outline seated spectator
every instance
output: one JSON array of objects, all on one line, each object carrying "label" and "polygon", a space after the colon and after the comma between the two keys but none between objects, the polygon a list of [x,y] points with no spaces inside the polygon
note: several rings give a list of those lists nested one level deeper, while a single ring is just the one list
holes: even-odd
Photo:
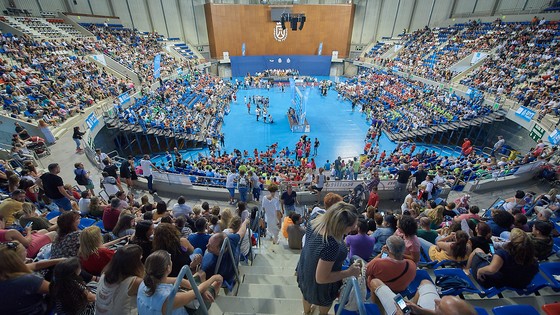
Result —
[{"label": "seated spectator", "polygon": [[193,247],[186,238],[180,237],[180,233],[172,224],[166,223],[161,223],[154,229],[153,246],[153,251],[164,250],[171,254],[171,258],[173,262],[173,267],[170,273],[173,276],[177,276],[183,266],[187,265],[192,269],[196,269],[201,262],[202,258],[202,251]]},{"label": "seated spectator", "polygon": [[34,258],[42,247],[52,242],[56,238],[57,234],[56,232],[50,232],[46,230],[40,230],[33,233],[31,226],[26,226],[24,232],[25,236],[16,229],[6,229],[5,222],[4,218],[0,214],[0,242],[18,241],[22,245],[27,249],[27,258]]},{"label": "seated spectator", "polygon": [[136,298],[140,284],[144,275],[144,266],[141,260],[143,251],[140,246],[130,244],[118,249],[100,277],[97,287],[95,309],[96,314],[113,314],[117,312],[124,314],[137,314]]},{"label": "seated spectator", "polygon": [[505,286],[516,288],[524,288],[531,282],[533,278],[538,272],[538,265],[535,256],[535,249],[527,233],[515,228],[511,233],[509,242],[501,249],[496,250],[495,255],[488,257],[479,249],[475,250],[471,255],[473,255],[471,272],[481,285],[486,288],[494,286],[499,288]]},{"label": "seated spectator", "polygon": [[81,196],[81,197],[78,202],[79,209],[80,213],[80,215],[85,216],[89,214],[90,212],[90,206],[91,202],[90,193],[87,189],[86,191],[82,191]]},{"label": "seated spectator", "polygon": [[[408,302],[407,306],[412,310],[412,314],[441,315],[477,315],[477,311],[466,301],[454,296],[446,296],[440,297],[436,287],[430,280],[422,280],[413,301],[416,302]],[[396,294],[386,285],[380,279],[373,279],[369,284],[372,294],[372,301],[376,300],[380,302],[380,307],[385,314],[398,314],[398,308],[394,300]]]},{"label": "seated spectator", "polygon": [[[226,237],[228,238],[234,254],[234,257],[237,257],[236,253],[238,249],[241,237],[245,235],[246,227],[250,220],[246,220],[242,224],[238,232],[234,234],[218,233],[213,234],[209,240],[207,247],[207,251],[203,258],[201,269],[197,274],[202,278],[214,275],[218,257],[224,241]],[[233,262],[231,261],[229,255],[224,255],[218,271],[218,274],[222,276],[225,280],[230,281],[234,278],[234,272],[233,265],[238,263],[237,261]]]},{"label": "seated spectator", "polygon": [[108,247],[121,241],[123,238],[103,244],[102,236],[99,227],[95,226],[91,226],[84,229],[80,235],[79,239],[80,243],[78,254],[82,268],[89,273],[96,276],[100,276],[103,269],[111,260],[115,252],[114,250],[108,248]]},{"label": "seated spectator", "polygon": [[416,263],[420,262],[420,242],[416,234],[418,229],[417,225],[416,220],[409,215],[402,215],[397,223],[398,228],[394,235],[403,238],[405,245],[404,258],[410,259]]},{"label": "seated spectator", "polygon": [[288,227],[294,224],[294,221],[293,216],[298,215],[296,212],[292,211],[290,211],[286,217],[285,216],[281,226],[281,230],[282,234],[286,239],[288,238],[288,234],[287,231]]},{"label": "seated spectator", "polygon": [[292,220],[295,220],[294,224],[289,226],[287,229],[288,239],[288,245],[290,249],[302,249],[303,245],[302,243],[305,232],[305,228],[300,225],[304,221],[299,214],[295,214],[292,218]]},{"label": "seated spectator", "polygon": [[469,243],[469,238],[468,234],[462,231],[457,231],[439,240],[435,246],[430,247],[429,254],[431,260],[438,261],[450,260],[458,262],[462,262],[467,260],[472,251],[471,246]]},{"label": "seated spectator", "polygon": [[154,225],[152,220],[142,220],[137,223],[135,228],[135,232],[129,243],[138,245],[141,247],[143,252],[142,257],[142,263],[149,256],[152,251],[152,243],[151,238],[154,233]]},{"label": "seated spectator", "polygon": [[188,205],[186,204],[186,200],[184,196],[179,196],[177,204],[173,205],[172,212],[174,217],[177,218],[182,215],[188,217],[192,214],[192,208]]},{"label": "seated spectator", "polygon": [[471,247],[473,251],[478,248],[482,250],[486,254],[490,253],[490,245],[493,244],[492,239],[492,232],[490,226],[484,222],[480,222],[476,225],[475,230],[476,236],[470,238]]},{"label": "seated spectator", "polygon": [[[173,288],[173,285],[168,277],[172,269],[172,261],[169,253],[163,250],[158,250],[153,253],[146,259],[145,268],[145,275],[143,281],[138,288],[137,305],[139,314],[167,314],[167,299]],[[222,277],[219,275],[215,275],[198,285],[198,290],[203,296],[205,300],[211,302],[218,293],[222,283]],[[184,315],[188,314],[187,309],[184,307],[196,299],[192,291],[179,291],[175,297],[173,305],[174,309],[173,314],[177,314]],[[207,308],[211,307],[208,303]],[[194,310],[189,311],[194,313]]]},{"label": "seated spectator", "polygon": [[506,211],[500,210],[492,210],[492,219],[486,222],[491,228],[493,236],[499,236],[503,232],[509,232],[514,222],[514,216],[510,213]]},{"label": "seated spectator", "polygon": [[514,216],[514,221],[513,226],[514,228],[518,228],[526,232],[531,232],[531,230],[528,224],[528,220],[526,216],[522,213],[516,213]]},{"label": "seated spectator", "polygon": [[348,258],[351,259],[355,256],[362,258],[366,262],[372,259],[373,255],[373,250],[375,243],[375,239],[367,235],[368,229],[367,222],[364,218],[359,218],[357,226],[357,234],[353,235],[348,235],[346,238],[346,244],[349,248]]},{"label": "seated spectator", "polygon": [[113,229],[116,225],[118,221],[121,212],[119,209],[120,204],[120,200],[117,198],[112,198],[110,204],[104,208],[102,219],[104,228],[107,231],[112,231]]},{"label": "seated spectator", "polygon": [[375,256],[379,255],[383,246],[384,246],[386,241],[390,236],[394,234],[397,228],[397,223],[395,217],[392,215],[386,215],[383,219],[382,227],[378,228],[371,236],[375,239],[375,243],[373,253],[374,257]]},{"label": "seated spectator", "polygon": [[130,236],[134,234],[135,216],[131,214],[127,214],[127,213],[123,211],[119,216],[119,218],[116,224],[111,233],[114,238],[120,238],[126,236]]},{"label": "seated spectator", "polygon": [[473,206],[475,205],[468,207],[468,213],[462,214],[458,216],[456,216],[452,219],[456,222],[460,222],[463,220],[467,220],[473,219],[477,221],[480,221],[481,219],[478,213],[480,212],[480,208],[477,206]]},{"label": "seated spectator", "polygon": [[33,273],[21,257],[25,257],[26,251],[17,241],[9,242],[0,243],[0,275],[0,295],[2,302],[2,312],[9,314],[21,314],[40,315],[47,313],[47,304],[44,297],[49,291],[49,283],[39,276]]},{"label": "seated spectator", "polygon": [[521,190],[517,190],[516,193],[514,197],[511,197],[505,200],[505,202],[502,206],[503,209],[509,212],[511,212],[515,209],[521,209],[526,203],[524,199],[525,195],[525,192]]},{"label": "seated spectator", "polygon": [[551,254],[554,243],[551,234],[553,227],[551,223],[542,221],[536,221],[533,225],[532,232],[529,237],[535,249],[535,255],[538,260],[546,260]]},{"label": "seated spectator", "polygon": [[19,212],[20,216],[18,220],[20,226],[24,228],[31,222],[32,222],[31,228],[33,232],[34,231],[46,230],[51,231],[56,231],[57,227],[48,221],[43,215],[39,216],[36,211],[36,206],[32,203],[24,202],[22,206],[22,210],[23,211]]},{"label": "seated spectator", "polygon": [[101,218],[103,216],[104,210],[104,209],[107,205],[104,200],[96,196],[92,196],[90,199],[89,210],[89,215],[97,218]]},{"label": "seated spectator", "polygon": [[436,239],[439,235],[437,231],[430,228],[430,219],[426,217],[422,217],[421,219],[420,217],[420,229],[418,229],[417,234],[418,237],[423,239],[432,244],[435,244],[436,240]]},{"label": "seated spectator", "polygon": [[206,226],[207,228],[207,221],[204,217],[200,217],[195,221],[195,225],[196,233],[192,233],[188,238],[189,242],[191,243],[193,247],[201,249],[204,254],[206,251],[207,245],[211,235],[206,233],[207,231]]},{"label": "seated spectator", "polygon": [[423,214],[430,219],[430,228],[433,229],[439,229],[441,226],[442,221],[443,223],[444,218],[443,214],[444,208],[443,206],[439,205],[434,208],[430,209],[426,209]]},{"label": "seated spectator", "polygon": [[[243,258],[247,257],[251,248],[251,232],[247,233],[247,227],[250,222],[246,222],[244,226],[246,230],[244,234],[240,238],[238,249],[237,249],[241,256]],[[234,234],[239,234],[242,223],[240,216],[234,216],[230,222],[229,228],[224,230],[224,233],[229,234],[227,235]],[[249,217],[246,221],[250,221]]]},{"label": "seated spectator", "polygon": [[57,232],[57,236],[52,243],[51,250],[51,258],[53,259],[65,257],[72,257],[77,256],[79,245],[79,236],[81,232],[77,229],[81,218],[78,212],[70,211],[62,213],[58,218],[57,223],[58,228]]},{"label": "seated spectator", "polygon": [[16,213],[22,210],[23,203],[25,200],[25,191],[19,189],[12,192],[11,197],[4,200],[0,203],[0,215],[4,218],[5,226],[8,227],[15,223],[15,213]]},{"label": "seated spectator", "polygon": [[153,211],[153,220],[156,221],[169,214],[171,213],[168,211],[166,203],[163,201],[158,201],[156,207],[155,211]]},{"label": "seated spectator", "polygon": [[[413,261],[404,257],[405,243],[399,236],[392,236],[387,239],[386,245],[383,248],[382,253],[368,263],[366,269],[366,273],[368,286],[370,285],[373,279],[378,279],[387,284],[392,291],[399,292],[405,290],[415,277],[416,273],[416,263]],[[388,256],[386,257],[381,257],[385,252]]]},{"label": "seated spectator", "polygon": [[85,282],[80,276],[80,263],[77,257],[72,257],[56,265],[53,274],[53,279],[49,287],[49,295],[55,307],[55,311],[59,314],[80,314],[93,312],[95,305],[95,294],[88,289]]}]

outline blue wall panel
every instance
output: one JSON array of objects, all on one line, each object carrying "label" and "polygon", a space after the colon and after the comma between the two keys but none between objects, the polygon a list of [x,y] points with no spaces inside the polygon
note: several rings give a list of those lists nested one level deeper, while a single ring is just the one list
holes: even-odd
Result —
[{"label": "blue wall panel", "polygon": [[283,56],[234,56],[230,57],[231,62],[232,76],[244,76],[248,73],[253,75],[257,72],[261,72],[268,69],[294,69],[299,71],[300,75],[328,76],[330,74],[331,56],[303,56],[299,55]]}]

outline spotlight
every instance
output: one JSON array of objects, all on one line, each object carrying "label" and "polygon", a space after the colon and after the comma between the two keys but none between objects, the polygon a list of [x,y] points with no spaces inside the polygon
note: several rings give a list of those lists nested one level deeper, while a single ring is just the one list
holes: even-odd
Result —
[{"label": "spotlight", "polygon": [[297,17],[291,17],[290,21],[291,25],[292,32],[293,31],[297,31],[297,27],[298,19]]},{"label": "spotlight", "polygon": [[300,21],[299,31],[300,29],[301,31],[304,26],[305,20],[306,22],[306,18],[305,16],[301,16]]}]

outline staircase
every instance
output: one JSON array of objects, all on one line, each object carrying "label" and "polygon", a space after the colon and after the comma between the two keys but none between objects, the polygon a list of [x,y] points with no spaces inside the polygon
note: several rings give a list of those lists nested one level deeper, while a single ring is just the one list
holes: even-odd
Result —
[{"label": "staircase", "polygon": [[295,271],[299,258],[300,251],[288,249],[284,239],[280,245],[273,246],[269,241],[264,241],[264,245],[255,250],[256,255],[252,266],[240,265],[240,282],[237,296],[221,294],[209,310],[209,315],[242,314],[284,314],[288,315],[301,314],[303,310],[301,293],[297,285]]}]

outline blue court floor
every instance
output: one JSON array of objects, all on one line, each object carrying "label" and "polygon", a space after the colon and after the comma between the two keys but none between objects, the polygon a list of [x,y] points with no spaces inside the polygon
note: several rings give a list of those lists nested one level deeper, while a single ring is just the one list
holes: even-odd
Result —
[{"label": "blue court floor", "polygon": [[[287,115],[288,108],[292,105],[291,91],[288,86],[283,93],[279,87],[274,87],[269,90],[253,88],[239,90],[237,94],[237,101],[231,103],[231,112],[225,116],[222,131],[225,136],[225,150],[230,154],[234,149],[247,150],[253,157],[253,150],[265,151],[272,143],[278,142],[280,149],[288,146],[293,153],[296,143],[304,133],[291,133]],[[353,112],[349,100],[337,100],[337,92],[333,89],[329,90],[327,96],[321,96],[318,87],[309,88],[309,95],[306,110],[307,119],[310,125],[310,132],[305,134],[313,140],[317,137],[320,143],[318,154],[315,158],[317,165],[322,165],[328,160],[332,161],[339,156],[346,160],[360,155],[363,151],[365,136],[369,127],[364,115],[359,110],[358,106]],[[251,109],[249,114],[244,100],[258,95],[270,98],[270,105],[268,111],[272,116],[274,123],[263,123],[262,116],[256,122],[255,105],[251,103]],[[383,134],[380,140],[380,151],[386,150],[390,154],[395,148],[397,144],[392,142]],[[184,158],[195,159],[199,151],[207,155],[207,149],[184,152]],[[418,145],[416,152],[420,152],[425,149],[433,150],[437,148]],[[153,158],[158,162],[162,155],[157,155]],[[299,88],[305,94],[304,87]],[[449,155],[456,154],[449,151]]]}]

